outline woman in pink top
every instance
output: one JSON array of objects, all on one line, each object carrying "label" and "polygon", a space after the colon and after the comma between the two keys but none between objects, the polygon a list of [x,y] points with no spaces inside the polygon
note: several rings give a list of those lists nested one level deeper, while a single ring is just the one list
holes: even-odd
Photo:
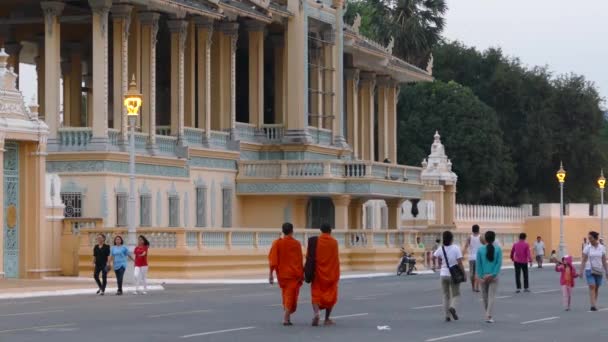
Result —
[{"label": "woman in pink top", "polygon": [[564,305],[566,311],[570,311],[571,300],[572,290],[575,284],[574,279],[578,277],[578,275],[572,263],[573,260],[571,256],[567,256],[562,258],[562,262],[558,262],[555,268],[556,272],[560,272],[560,283],[562,290],[563,305]]},{"label": "woman in pink top", "polygon": [[523,271],[524,285],[524,292],[529,292],[528,269],[528,263],[532,266],[532,260],[530,251],[530,247],[526,241],[525,242],[527,236],[524,232],[519,235],[519,241],[513,245],[511,252],[511,259],[514,263],[515,270],[516,284],[517,288],[516,293],[521,293],[521,274]]}]

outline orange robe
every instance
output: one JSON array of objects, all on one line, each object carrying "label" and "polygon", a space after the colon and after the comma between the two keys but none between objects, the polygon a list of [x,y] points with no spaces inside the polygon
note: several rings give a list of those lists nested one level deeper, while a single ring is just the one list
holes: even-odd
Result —
[{"label": "orange robe", "polygon": [[296,312],[300,288],[302,286],[304,273],[303,266],[303,257],[301,243],[290,236],[286,236],[273,242],[269,255],[269,262],[271,271],[276,271],[278,282],[282,292],[283,305],[286,310],[292,313]]},{"label": "orange robe", "polygon": [[312,304],[317,304],[322,309],[331,309],[337,303],[338,293],[338,285],[340,277],[340,267],[338,241],[329,234],[322,233],[319,237],[317,242],[315,264],[315,274],[311,285],[312,299]]}]

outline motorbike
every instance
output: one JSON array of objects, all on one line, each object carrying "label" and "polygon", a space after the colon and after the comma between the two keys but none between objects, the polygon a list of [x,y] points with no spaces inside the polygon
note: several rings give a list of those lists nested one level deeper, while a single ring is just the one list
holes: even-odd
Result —
[{"label": "motorbike", "polygon": [[411,275],[415,273],[413,273],[416,269],[416,260],[413,254],[411,253],[408,254],[403,247],[401,250],[402,254],[400,262],[397,268],[397,276],[401,276],[404,272],[407,275]]}]

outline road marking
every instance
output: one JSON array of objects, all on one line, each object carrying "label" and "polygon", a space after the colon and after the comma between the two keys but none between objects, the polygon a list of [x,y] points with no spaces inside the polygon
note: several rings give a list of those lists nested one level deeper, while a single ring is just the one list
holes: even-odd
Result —
[{"label": "road marking", "polygon": [[548,293],[561,291],[561,289],[551,289],[553,290],[548,290],[533,292],[533,294],[537,294]]},{"label": "road marking", "polygon": [[529,321],[521,322],[522,326],[523,325],[534,323],[549,321],[559,319],[559,317],[555,316],[554,317],[550,317],[539,319]]},{"label": "road marking", "polygon": [[239,328],[230,329],[214,331],[199,333],[181,336],[182,340],[183,339],[194,337],[205,336],[219,334],[238,331],[249,330],[255,329],[255,327],[243,327]]},{"label": "road marking", "polygon": [[73,326],[77,325],[74,323],[69,323],[67,324],[50,325],[42,326],[38,326],[26,328],[13,329],[7,330],[2,330],[1,329],[0,334],[7,333],[25,331],[35,330],[42,329],[57,328]]},{"label": "road marking", "polygon": [[444,305],[442,304],[438,304],[440,305],[434,305],[422,306],[411,308],[414,310],[424,309],[440,307]]},{"label": "road marking", "polygon": [[151,315],[147,317],[150,318],[156,318],[174,316],[183,315],[187,314],[202,313],[207,313],[211,311],[212,310],[192,310],[194,311],[190,311],[176,312],[163,314]]},{"label": "road marking", "polygon": [[183,300],[175,300],[171,301],[166,301],[148,302],[131,303],[127,304],[133,306],[148,305],[167,304],[178,303],[182,303],[185,301]]},{"label": "road marking", "polygon": [[64,312],[64,310],[50,310],[46,311],[28,312],[20,313],[6,314],[0,315],[0,317],[6,317],[23,316],[34,315],[50,313]]},{"label": "road marking", "polygon": [[508,295],[506,296],[499,296],[495,298],[497,299],[504,299],[513,297],[509,295]]},{"label": "road marking", "polygon": [[212,289],[206,289],[192,290],[188,292],[191,293],[197,293],[212,292],[223,291],[227,291],[231,289],[227,288],[214,288]]},{"label": "road marking", "polygon": [[0,305],[22,305],[31,304],[42,303],[42,301],[32,301],[16,302],[12,301],[14,302],[6,302],[0,303]]},{"label": "road marking", "polygon": [[426,342],[431,342],[444,340],[453,338],[458,337],[476,334],[483,332],[480,330],[476,330],[474,331],[470,331],[456,334],[448,335],[440,337],[428,339],[427,338]]},{"label": "road marking", "polygon": [[[270,305],[266,305],[266,307],[281,307],[284,305],[282,304],[274,304]],[[298,305],[305,304],[308,302],[302,301],[297,303]]]},{"label": "road marking", "polygon": [[360,313],[358,314],[345,315],[331,317],[334,319],[338,319],[347,318],[355,317],[366,316],[370,314],[368,313]]}]

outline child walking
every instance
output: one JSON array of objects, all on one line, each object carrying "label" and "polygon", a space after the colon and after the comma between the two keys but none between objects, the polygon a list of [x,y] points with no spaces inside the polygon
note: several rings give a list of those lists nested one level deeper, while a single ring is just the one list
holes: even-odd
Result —
[{"label": "child walking", "polygon": [[572,256],[565,256],[562,261],[557,263],[555,267],[556,272],[560,272],[560,284],[562,288],[562,298],[564,307],[566,311],[570,311],[572,290],[574,287],[574,280],[578,275],[575,269],[572,264]]}]

